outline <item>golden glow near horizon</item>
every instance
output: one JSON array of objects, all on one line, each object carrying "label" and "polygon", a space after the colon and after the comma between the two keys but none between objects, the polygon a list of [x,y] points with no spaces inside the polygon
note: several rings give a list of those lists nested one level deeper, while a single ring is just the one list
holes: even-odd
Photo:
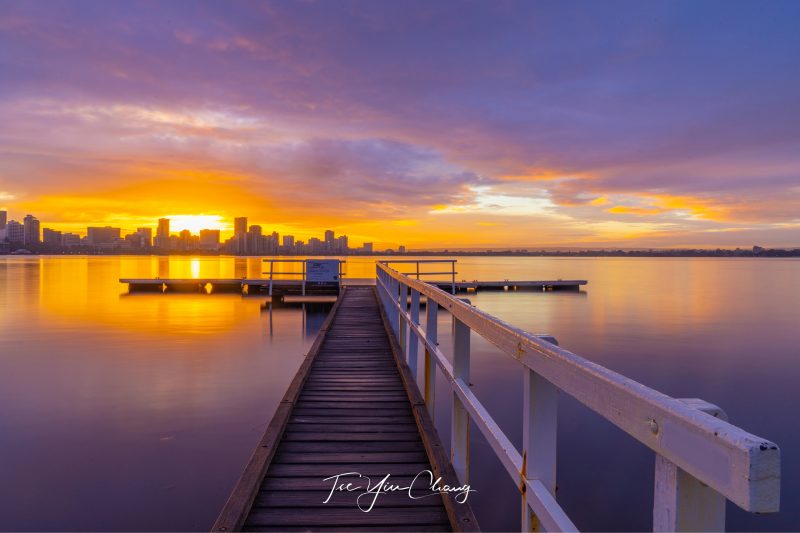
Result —
[{"label": "golden glow near horizon", "polygon": [[170,221],[170,227],[171,233],[177,233],[184,230],[188,230],[193,234],[199,234],[200,230],[207,229],[225,231],[229,230],[231,226],[221,215],[167,215],[159,218],[168,218]]}]

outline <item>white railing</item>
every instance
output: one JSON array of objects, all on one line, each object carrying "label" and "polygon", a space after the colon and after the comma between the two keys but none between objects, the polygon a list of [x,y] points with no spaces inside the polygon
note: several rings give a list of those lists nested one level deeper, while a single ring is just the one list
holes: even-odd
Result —
[{"label": "white railing", "polygon": [[[455,263],[458,261],[454,259],[416,259],[414,260],[381,260],[380,263],[389,267],[394,264],[415,265],[415,271],[411,272],[401,272],[395,268],[394,270],[400,273],[410,276],[415,276],[415,279],[420,280],[422,276],[427,276],[446,275],[450,277],[451,289],[451,294],[456,294],[456,278]],[[438,271],[421,271],[419,266],[429,264],[450,264],[450,270],[437,272]]]},{"label": "white railing", "polygon": [[[522,494],[523,530],[571,531],[577,529],[555,499],[556,458],[557,396],[560,389],[656,452],[653,531],[710,531],[725,530],[725,498],[747,511],[762,513],[778,512],[780,484],[780,451],[776,445],[728,423],[725,414],[718,408],[700,400],[676,400],[559,347],[552,337],[533,335],[508,324],[430,285],[378,263],[376,268],[377,292],[413,375],[417,377],[418,343],[424,345],[424,399],[433,417],[437,368],[442,372],[453,395],[451,430],[451,461],[462,483],[468,482],[469,421],[471,417]],[[517,450],[470,389],[470,338],[473,331],[527,368],[524,381],[522,450]],[[454,323],[454,345],[451,363],[437,344],[437,316],[439,305],[452,315]],[[425,325],[420,324],[420,296],[427,297]]]},{"label": "white railing", "polygon": [[[284,276],[301,276],[300,280],[301,284],[302,295],[305,296],[306,292],[307,274],[307,262],[315,260],[311,259],[288,259],[266,258],[261,261],[264,263],[269,263],[269,268],[268,272],[262,272],[262,275],[268,275],[269,285],[269,290],[268,294],[271,298],[273,294],[273,283],[275,281],[275,275]],[[275,263],[302,263],[302,268],[301,272],[286,272],[284,271],[276,272],[274,268]],[[341,290],[342,280],[344,276],[343,266],[345,261],[339,260],[339,272],[338,279],[339,287]]]}]

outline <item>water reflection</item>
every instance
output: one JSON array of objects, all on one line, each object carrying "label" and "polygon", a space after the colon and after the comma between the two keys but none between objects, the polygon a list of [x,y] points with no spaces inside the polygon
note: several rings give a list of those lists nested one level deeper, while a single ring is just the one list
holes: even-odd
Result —
[{"label": "water reflection", "polygon": [[301,314],[301,322],[300,335],[307,340],[313,341],[319,331],[329,312],[333,306],[333,302],[311,302],[282,304],[268,302],[261,307],[262,314],[267,324],[266,330],[271,338],[276,328],[281,328],[284,324],[276,323],[275,318],[276,313],[280,319],[281,315],[277,313],[278,310],[289,308],[299,309]]},{"label": "water reflection", "polygon": [[273,310],[273,334],[267,336],[260,307],[264,300],[233,294],[130,294],[118,282],[119,276],[184,276],[214,272],[230,276],[234,270],[233,260],[201,258],[35,257],[0,259],[0,471],[8,482],[0,486],[0,519],[8,530],[207,530],[240,473],[307,350],[315,319],[305,321],[301,308],[286,307]]},{"label": "water reflection", "polygon": [[[0,520],[8,530],[208,530],[326,315],[326,304],[262,308],[266,298],[236,294],[128,294],[118,277],[228,278],[263,277],[260,258],[176,257],[0,257],[0,471],[8,482],[0,486]],[[460,279],[589,279],[589,285],[581,292],[484,292],[466,295],[475,305],[525,330],[555,335],[566,348],[675,397],[699,397],[724,407],[732,422],[778,443],[783,451],[783,512],[774,516],[755,516],[730,508],[727,527],[733,530],[797,530],[800,508],[794,504],[800,494],[800,429],[792,423],[794,406],[800,404],[798,342],[800,327],[800,260],[639,259],[627,258],[580,259],[471,257],[459,259]],[[653,457],[649,451],[562,394],[559,410],[559,499],[580,528],[648,530],[652,505]],[[521,440],[522,377],[516,362],[473,335],[472,379],[474,392],[517,446]],[[514,529],[520,514],[516,489],[473,426],[471,451],[472,483],[479,492],[470,498],[485,529]],[[437,394],[437,426],[444,443],[449,441],[449,394]],[[349,277],[374,277],[374,258],[346,258]],[[449,316],[440,314],[441,345],[447,354],[451,345]]]}]

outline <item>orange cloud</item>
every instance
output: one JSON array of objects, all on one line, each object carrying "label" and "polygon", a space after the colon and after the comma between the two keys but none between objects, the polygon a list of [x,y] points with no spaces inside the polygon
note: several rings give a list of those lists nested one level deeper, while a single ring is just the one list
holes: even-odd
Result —
[{"label": "orange cloud", "polygon": [[617,214],[629,214],[642,216],[645,215],[649,215],[658,214],[664,212],[664,209],[656,208],[647,208],[643,207],[627,206],[619,205],[606,209],[606,212]]},{"label": "orange cloud", "polygon": [[[660,194],[633,194],[627,196],[632,197],[634,202],[640,198],[645,200],[644,205],[618,205],[605,209],[607,213],[640,216],[657,215],[669,213],[693,219],[715,221],[731,221],[730,209],[719,204],[709,199],[703,199],[695,197]],[[608,203],[607,199],[598,203],[590,202],[594,205],[602,205]]]}]

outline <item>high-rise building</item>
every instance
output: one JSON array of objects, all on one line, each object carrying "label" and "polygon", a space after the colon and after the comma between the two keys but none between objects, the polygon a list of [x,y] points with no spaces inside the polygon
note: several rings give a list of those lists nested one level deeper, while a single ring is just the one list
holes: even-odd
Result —
[{"label": "high-rise building", "polygon": [[148,247],[152,246],[152,228],[138,228],[135,234],[139,236],[141,240],[141,247]]},{"label": "high-rise building", "polygon": [[24,225],[14,220],[10,220],[6,225],[5,232],[6,230],[6,239],[9,243],[14,244],[24,244]]},{"label": "high-rise building", "polygon": [[70,233],[62,233],[62,240],[61,245],[65,247],[71,247],[80,246],[81,242],[81,238],[78,234]]},{"label": "high-rise building", "polygon": [[271,235],[268,237],[266,253],[273,255],[277,254],[279,250],[279,241],[280,237],[277,231],[273,231]]},{"label": "high-rise building", "polygon": [[220,230],[210,229],[202,229],[199,234],[200,238],[199,245],[202,250],[213,251],[218,251],[220,246]]},{"label": "high-rise building", "polygon": [[119,240],[121,232],[120,228],[115,228],[108,226],[104,227],[87,227],[87,244],[92,246],[107,245],[112,244]]},{"label": "high-rise building", "polygon": [[152,245],[160,250],[165,251],[169,249],[170,220],[166,218],[162,218],[158,220],[158,225],[156,231],[156,235]]},{"label": "high-rise building", "polygon": [[294,247],[295,241],[295,240],[294,236],[290,235],[284,235],[283,240],[283,246],[290,250]]},{"label": "high-rise building", "polygon": [[244,254],[248,253],[247,242],[247,217],[238,217],[234,219],[234,235],[236,250],[236,254]]},{"label": "high-rise building", "polygon": [[261,254],[266,252],[266,246],[265,239],[262,233],[262,227],[259,225],[251,225],[248,232],[245,237],[245,253],[250,254]]},{"label": "high-rise building", "polygon": [[166,218],[160,218],[158,221],[158,225],[157,229],[155,246],[163,250],[169,250],[170,223],[170,219]]},{"label": "high-rise building", "polygon": [[336,247],[336,253],[343,254],[348,253],[348,238],[345,234],[336,239],[337,246]]},{"label": "high-rise building", "polygon": [[403,254],[407,253],[406,252],[406,248],[404,245],[400,245],[398,249],[398,253]]},{"label": "high-rise building", "polygon": [[7,211],[4,210],[0,210],[0,230],[4,229],[6,227],[7,221]]},{"label": "high-rise building", "polygon": [[158,221],[157,235],[168,236],[170,233],[170,219],[166,218],[160,218]]},{"label": "high-rise building", "polygon": [[40,222],[37,218],[29,214],[24,219],[24,245],[35,245],[41,242]]},{"label": "high-rise building", "polygon": [[238,217],[234,219],[234,235],[242,235],[247,233],[247,217]]},{"label": "high-rise building", "polygon": [[44,228],[42,233],[43,235],[43,244],[48,247],[56,248],[61,247],[62,239],[62,232],[53,230],[48,228]]},{"label": "high-rise building", "polygon": [[333,230],[326,230],[324,235],[324,239],[326,250],[326,252],[333,252],[335,249],[335,235]]},{"label": "high-rise building", "polygon": [[363,251],[370,254],[373,253],[373,243],[371,242],[364,242],[363,245]]},{"label": "high-rise building", "polygon": [[178,237],[179,239],[179,244],[178,248],[182,251],[187,251],[192,249],[192,237],[191,232],[187,229],[185,229],[180,232]]},{"label": "high-rise building", "polygon": [[126,248],[139,249],[145,248],[145,238],[139,232],[135,232],[125,236],[124,239]]}]

